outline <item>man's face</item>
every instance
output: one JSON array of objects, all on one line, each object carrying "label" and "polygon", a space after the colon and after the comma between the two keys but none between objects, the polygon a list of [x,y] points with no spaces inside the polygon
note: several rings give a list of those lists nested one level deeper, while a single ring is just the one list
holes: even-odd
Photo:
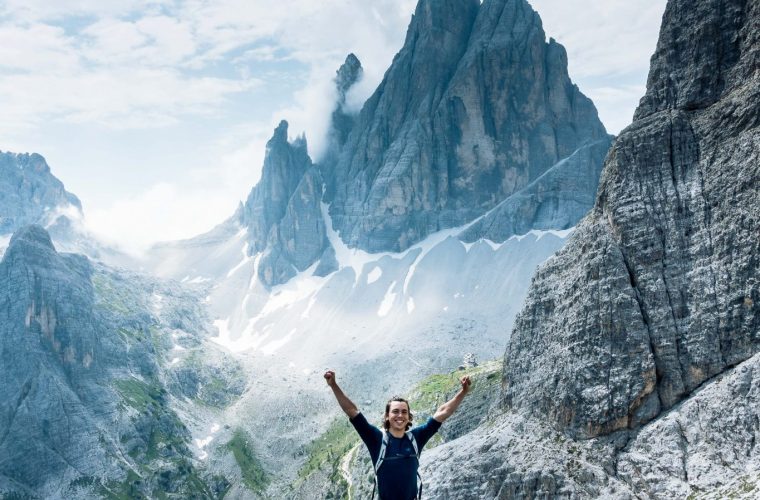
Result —
[{"label": "man's face", "polygon": [[391,430],[396,430],[405,432],[407,424],[409,421],[409,408],[406,402],[392,401],[390,405],[388,417]]}]

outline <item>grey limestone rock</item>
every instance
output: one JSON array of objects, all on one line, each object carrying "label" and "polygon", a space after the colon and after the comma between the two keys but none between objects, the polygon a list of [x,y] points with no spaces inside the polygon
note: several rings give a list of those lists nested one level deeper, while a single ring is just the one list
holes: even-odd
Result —
[{"label": "grey limestone rock", "polygon": [[737,0],[693,3],[673,0],[667,6],[657,51],[653,57],[647,93],[637,111],[635,122],[621,133],[607,157],[595,208],[581,223],[565,248],[537,272],[523,311],[519,315],[505,356],[504,401],[508,408],[525,409],[544,415],[571,434],[588,437],[641,426],[689,395],[705,381],[760,351],[759,277],[760,161],[760,85],[757,68],[760,3]]},{"label": "grey limestone rock", "polygon": [[153,315],[150,301],[151,291],[141,282],[106,268],[80,255],[57,253],[46,230],[38,226],[25,226],[15,232],[0,264],[0,464],[0,496],[28,495],[45,498],[88,498],[111,495],[146,496],[157,490],[192,496],[207,487],[198,478],[188,446],[190,434],[171,407],[161,366],[169,335],[161,332],[178,328],[198,328],[200,317],[188,300],[175,301],[169,290],[161,315],[172,315],[164,320]]},{"label": "grey limestone rock", "polygon": [[595,191],[590,188],[598,185],[601,165],[611,143],[610,139],[606,138],[581,147],[569,157],[562,160],[550,168],[538,178],[500,203],[460,234],[462,240],[470,242],[483,238],[493,241],[502,242],[511,236],[525,234],[532,230],[568,229],[576,224],[594,204]]},{"label": "grey limestone rock", "polygon": [[363,69],[359,60],[352,52],[347,56],[345,61],[337,71],[335,81],[338,98],[335,108],[332,113],[331,118],[330,129],[328,133],[329,147],[330,152],[326,156],[330,158],[327,162],[332,161],[332,158],[346,142],[348,135],[353,127],[355,122],[355,114],[346,109],[346,99],[348,91],[363,77]]},{"label": "grey limestone rock", "polygon": [[576,441],[551,426],[545,419],[526,416],[523,412],[510,412],[479,428],[464,437],[425,452],[421,462],[426,498],[440,499],[479,498],[619,498],[623,499],[644,498],[662,499],[679,498],[755,498],[760,488],[760,454],[755,444],[760,433],[758,414],[760,410],[760,353],[709,381],[669,412],[635,431],[619,431],[611,435]]},{"label": "grey limestone rock", "polygon": [[274,131],[273,137],[266,144],[266,153],[260,182],[251,190],[244,207],[243,219],[248,228],[252,252],[259,252],[266,248],[271,229],[284,217],[290,199],[304,174],[311,164],[307,151],[306,140],[301,137],[291,144],[288,140],[288,123],[283,120]]},{"label": "grey limestone rock", "polygon": [[28,224],[47,224],[55,221],[48,220],[57,208],[64,208],[70,206],[81,212],[81,204],[76,196],[66,191],[63,184],[52,173],[44,158],[38,154],[17,154],[6,152],[0,152],[0,234],[8,234]]},{"label": "grey limestone rock", "polygon": [[[569,80],[565,50],[553,40],[546,42],[540,19],[524,0],[453,1],[449,0],[423,0],[418,4],[402,50],[397,55],[379,87],[365,104],[335,166],[321,164],[333,224],[347,244],[371,251],[402,250],[434,231],[467,223],[531,184],[554,165],[583,146],[608,138],[592,104]],[[597,155],[595,168],[598,172],[602,165]],[[593,194],[595,184],[586,187]]]},{"label": "grey limestone rock", "polygon": [[0,265],[0,367],[0,474],[32,490],[42,489],[51,477],[74,478],[77,470],[90,469],[95,475],[108,476],[106,466],[86,467],[91,460],[98,461],[104,457],[104,447],[99,444],[93,413],[84,406],[100,400],[104,393],[94,384],[103,371],[103,353],[95,322],[90,312],[93,306],[93,290],[90,281],[92,270],[86,259],[75,255],[58,255],[45,231],[37,226],[26,226],[15,233]]},{"label": "grey limestone rock", "polygon": [[251,253],[263,252],[258,268],[258,276],[267,287],[286,282],[298,272],[306,270],[322,256],[329,244],[321,211],[322,179],[319,170],[313,166],[309,157],[305,138],[299,138],[290,144],[287,138],[288,123],[282,120],[268,144],[261,181],[253,188],[244,207],[243,220],[248,229]]}]

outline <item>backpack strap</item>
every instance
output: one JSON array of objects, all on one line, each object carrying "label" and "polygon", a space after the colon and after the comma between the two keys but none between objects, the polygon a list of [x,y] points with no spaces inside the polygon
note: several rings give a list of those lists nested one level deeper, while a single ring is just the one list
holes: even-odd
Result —
[{"label": "backpack strap", "polygon": [[[383,429],[383,434],[382,441],[380,449],[377,460],[374,466],[374,473],[375,471],[373,491],[371,498],[374,499],[375,490],[378,490],[379,495],[378,473],[379,469],[383,462],[386,452],[389,440],[389,433]],[[416,443],[415,448],[416,450]]]},{"label": "backpack strap", "polygon": [[[387,431],[383,431],[383,436],[381,445],[377,461],[374,466],[375,474],[376,476],[378,471],[384,460],[389,440],[389,434]],[[416,443],[415,445],[415,451],[416,449]]]},{"label": "backpack strap", "polygon": [[406,435],[407,437],[410,441],[412,445],[415,452],[415,454],[418,460],[419,460],[420,454],[416,440],[416,439],[411,431],[406,431]]},{"label": "backpack strap", "polygon": [[[419,466],[419,461],[421,453],[421,450],[419,450],[414,434],[410,431],[407,431],[406,434],[407,437],[410,441],[413,447]],[[419,480],[419,484],[417,500],[421,500],[422,496],[422,489],[423,485],[422,478],[418,469],[417,473],[417,477]]]}]

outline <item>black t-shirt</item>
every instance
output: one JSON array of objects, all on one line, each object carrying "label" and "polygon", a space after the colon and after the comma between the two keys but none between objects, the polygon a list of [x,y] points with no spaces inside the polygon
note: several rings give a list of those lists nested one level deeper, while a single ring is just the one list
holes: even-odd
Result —
[{"label": "black t-shirt", "polygon": [[[384,460],[378,472],[378,495],[383,500],[411,500],[417,496],[417,472],[419,464],[412,444],[406,435],[401,438],[396,438],[389,433],[389,438]],[[350,421],[369,450],[370,455],[373,465],[377,462],[383,438],[383,432],[378,428],[370,424],[360,412]],[[441,423],[430,417],[425,424],[415,427],[411,431],[415,438],[420,452],[428,440],[440,429]]]}]

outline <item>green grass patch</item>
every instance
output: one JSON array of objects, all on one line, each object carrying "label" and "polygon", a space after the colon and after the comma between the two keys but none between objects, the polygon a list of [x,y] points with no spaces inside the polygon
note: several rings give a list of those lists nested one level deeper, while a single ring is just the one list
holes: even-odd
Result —
[{"label": "green grass patch", "polygon": [[331,480],[343,480],[339,470],[340,459],[360,440],[349,421],[344,417],[339,417],[331,423],[327,430],[316,439],[307,445],[304,450],[308,459],[299,471],[299,478],[304,479],[326,465],[332,466]]},{"label": "green grass patch", "polygon": [[472,392],[479,392],[490,386],[499,384],[502,365],[501,360],[493,360],[481,364],[477,366],[455,371],[445,374],[434,374],[422,380],[411,392],[409,398],[415,412],[422,412],[432,415],[439,406],[454,396],[461,386],[460,381],[461,377],[468,376],[472,379]]},{"label": "green grass patch", "polygon": [[236,429],[226,446],[232,453],[241,471],[243,482],[247,488],[255,492],[262,493],[270,481],[269,477],[258,459],[256,458],[246,433],[240,429]]},{"label": "green grass patch", "polygon": [[138,313],[143,309],[137,297],[126,283],[122,282],[115,282],[112,277],[104,273],[95,273],[92,278],[93,288],[94,286],[96,305],[106,310],[119,315],[128,315]]},{"label": "green grass patch", "polygon": [[165,400],[166,392],[164,388],[155,383],[150,384],[135,378],[121,379],[114,382],[116,389],[120,394],[126,403],[137,410],[143,412],[150,408],[157,409],[161,407]]},{"label": "green grass patch", "polygon": [[109,482],[107,487],[102,487],[100,492],[103,497],[110,500],[141,500],[147,498],[142,491],[143,487],[143,479],[131,469],[127,471],[127,476],[124,481],[118,482]]}]

